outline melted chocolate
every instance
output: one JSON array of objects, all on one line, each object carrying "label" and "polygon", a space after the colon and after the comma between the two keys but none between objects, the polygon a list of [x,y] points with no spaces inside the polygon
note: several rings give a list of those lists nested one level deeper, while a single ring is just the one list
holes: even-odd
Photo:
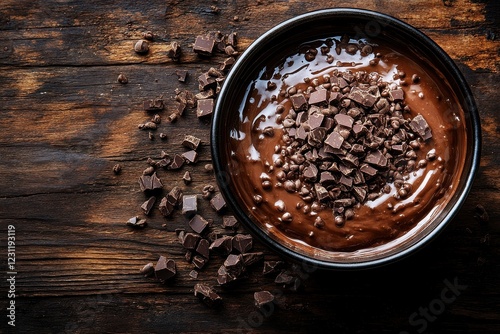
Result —
[{"label": "melted chocolate", "polygon": [[[409,238],[429,228],[429,223],[451,199],[457,187],[464,163],[466,136],[463,118],[464,114],[444,78],[440,77],[439,72],[426,66],[422,66],[393,47],[373,45],[373,53],[363,57],[359,52],[350,55],[343,49],[340,55],[331,50],[334,61],[318,52],[314,60],[308,61],[302,52],[292,55],[276,66],[262,69],[260,77],[250,84],[239,111],[240,122],[231,131],[230,150],[231,154],[230,165],[232,172],[231,177],[240,196],[254,220],[273,237],[291,248],[310,254],[310,246],[315,247],[314,255],[328,257],[326,252],[339,252],[336,256],[342,258],[342,252],[358,251],[360,256],[364,253],[376,252],[377,247],[391,247],[391,242],[405,235]],[[424,116],[432,131],[432,138],[426,141],[417,152],[417,161],[424,159],[429,151],[435,152],[436,158],[425,167],[414,171],[407,178],[413,189],[411,195],[404,199],[396,199],[396,187],[390,183],[391,191],[375,200],[367,202],[355,210],[355,216],[341,227],[336,225],[331,210],[324,210],[317,213],[325,223],[321,229],[314,226],[316,215],[303,212],[295,207],[302,200],[297,193],[289,193],[282,187],[274,187],[270,190],[263,189],[261,177],[263,173],[270,174],[272,184],[277,183],[276,174],[277,168],[270,172],[275,156],[274,146],[282,144],[283,127],[276,118],[284,116],[293,104],[280,93],[291,87],[305,90],[308,85],[304,81],[316,79],[323,84],[323,75],[332,73],[335,69],[340,70],[376,72],[383,76],[385,81],[398,83],[404,90],[406,103],[411,109],[410,116],[414,118],[418,114]],[[283,206],[295,216],[292,222],[285,224],[280,222]],[[285,111],[282,116],[276,113],[277,104],[285,104]],[[394,80],[393,76],[402,71],[406,73],[406,78]],[[369,64],[377,52],[381,55],[377,64]],[[256,205],[253,198],[257,194],[262,196],[262,203]],[[275,131],[273,136],[263,135],[270,127]],[[310,43],[320,51],[324,43]],[[420,79],[411,81],[413,73]]]}]

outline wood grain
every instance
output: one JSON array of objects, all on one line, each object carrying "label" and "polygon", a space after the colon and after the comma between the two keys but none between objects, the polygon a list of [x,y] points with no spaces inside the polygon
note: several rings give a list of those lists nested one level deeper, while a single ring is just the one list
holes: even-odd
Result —
[{"label": "wood grain", "polygon": [[[6,248],[7,225],[16,226],[17,287],[17,330],[26,333],[45,333],[228,332],[298,333],[303,332],[375,333],[416,332],[419,328],[408,319],[413,313],[439,299],[447,283],[455,280],[468,287],[433,320],[426,321],[428,333],[498,333],[500,318],[499,257],[500,149],[498,104],[500,13],[498,1],[447,0],[391,1],[358,0],[354,1],[216,1],[201,3],[194,1],[49,1],[5,0],[0,8],[0,214],[1,248]],[[175,228],[187,228],[187,220],[178,212],[166,220],[155,209],[144,230],[134,230],[124,225],[131,216],[142,215],[139,206],[147,198],[136,183],[149,158],[158,159],[162,149],[172,154],[183,152],[182,140],[187,132],[202,139],[199,162],[175,172],[159,172],[166,191],[181,185],[185,194],[200,194],[204,184],[215,184],[214,176],[203,168],[210,160],[209,121],[200,121],[191,109],[175,124],[162,122],[156,133],[167,132],[168,140],[148,140],[147,133],[136,126],[152,116],[141,109],[143,100],[163,96],[167,108],[160,114],[164,118],[175,109],[175,88],[197,91],[196,76],[223,61],[223,54],[204,60],[190,51],[196,35],[212,30],[238,31],[240,51],[276,23],[313,9],[343,6],[372,9],[392,15],[422,30],[445,50],[462,70],[474,93],[482,121],[483,143],[481,166],[468,199],[449,227],[426,249],[400,263],[366,272],[314,272],[304,277],[304,288],[298,292],[286,291],[261,274],[262,266],[253,267],[247,279],[230,289],[217,287],[225,303],[220,310],[208,309],[193,296],[192,287],[197,281],[215,285],[215,274],[224,258],[216,254],[196,280],[189,277],[192,266],[184,260],[184,251],[176,239]],[[155,262],[161,254],[176,259],[178,274],[174,281],[164,285],[139,275],[139,270],[146,262]],[[253,307],[253,292],[266,288],[279,294],[276,308],[267,317]],[[133,52],[133,44],[148,29],[156,35],[148,56],[139,56]],[[212,230],[226,234],[221,225],[222,218],[200,197],[201,213],[213,221]],[[166,54],[170,41],[180,42],[183,52],[180,62],[171,61]],[[476,204],[482,204],[490,215],[490,223],[481,225],[474,216]],[[190,75],[187,84],[178,83],[174,70],[187,69]],[[275,260],[280,258],[257,243],[254,249],[265,252],[265,258]],[[180,180],[185,169],[193,174],[193,182],[187,186]],[[130,79],[126,86],[116,82],[120,72]],[[112,166],[120,162],[123,173],[114,176]],[[11,330],[4,319],[0,321],[0,332]],[[0,300],[7,303],[4,280]],[[1,272],[7,272],[6,262],[2,261]],[[490,236],[490,245],[484,243],[485,234]]]}]

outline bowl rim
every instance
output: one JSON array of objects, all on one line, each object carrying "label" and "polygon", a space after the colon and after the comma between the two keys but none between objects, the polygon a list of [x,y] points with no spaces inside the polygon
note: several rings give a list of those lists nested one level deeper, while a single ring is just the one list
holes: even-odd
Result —
[{"label": "bowl rim", "polygon": [[[467,198],[478,170],[481,151],[481,131],[478,110],[471,89],[462,73],[448,54],[434,41],[418,29],[390,15],[371,10],[343,7],[316,10],[299,15],[279,23],[256,39],[239,57],[228,74],[218,96],[214,110],[210,134],[212,161],[217,182],[224,198],[238,220],[268,248],[294,262],[299,262],[314,268],[342,270],[374,268],[400,260],[414,253],[441,233],[458,212]],[[332,17],[333,16],[353,16],[370,20],[383,20],[401,30],[413,35],[434,52],[436,57],[442,60],[447,72],[451,73],[460,88],[465,100],[461,105],[466,115],[470,117],[472,152],[470,167],[462,191],[454,200],[454,204],[439,224],[428,233],[411,245],[397,252],[381,258],[356,262],[336,262],[316,259],[295,251],[283,245],[272,238],[267,234],[245,214],[229,188],[226,172],[222,163],[220,150],[222,137],[217,134],[221,131],[221,118],[223,97],[230,93],[231,82],[238,79],[235,74],[262,44],[275,35],[281,34],[294,25],[316,19]],[[468,171],[464,169],[464,174]]]}]

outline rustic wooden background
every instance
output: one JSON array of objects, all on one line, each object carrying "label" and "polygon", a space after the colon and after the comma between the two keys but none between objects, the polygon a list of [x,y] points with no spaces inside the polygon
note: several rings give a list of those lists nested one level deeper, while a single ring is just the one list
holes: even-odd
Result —
[{"label": "rustic wooden background", "polygon": [[[7,323],[6,245],[8,224],[16,227],[16,330],[20,333],[254,332],[417,333],[425,324],[427,333],[500,333],[500,228],[499,117],[500,47],[500,6],[498,1],[439,0],[399,1],[380,0],[330,1],[262,0],[156,1],[1,0],[0,11],[0,244],[2,251],[0,333],[14,330]],[[169,135],[168,141],[148,140],[147,132],[139,131],[136,126],[148,118],[141,105],[143,100],[162,96],[167,102],[165,116],[175,108],[172,98],[176,87],[197,90],[196,76],[222,61],[223,55],[201,60],[190,50],[196,36],[209,31],[238,32],[240,51],[276,23],[313,9],[348,6],[378,10],[403,20],[425,32],[451,55],[470,83],[480,111],[484,143],[480,168],[470,196],[458,216],[437,240],[423,251],[402,262],[375,270],[359,272],[311,273],[300,292],[284,291],[273,314],[259,314],[253,306],[253,292],[264,289],[280,291],[271,278],[262,277],[258,266],[247,279],[231,289],[217,288],[225,302],[218,311],[205,307],[191,293],[195,282],[215,283],[215,274],[223,259],[215,255],[196,280],[187,275],[193,267],[183,259],[184,252],[175,239],[174,229],[186,226],[186,219],[177,212],[172,219],[165,219],[155,211],[144,230],[132,230],[124,224],[132,216],[141,215],[139,206],[145,199],[137,182],[149,156],[157,159],[162,149],[170,153],[182,152],[181,141],[187,132],[202,138],[201,161],[180,171],[160,174],[167,189],[180,184],[186,194],[200,194],[205,184],[215,184],[214,177],[203,168],[210,161],[209,121],[199,121],[191,110],[175,124],[162,123],[160,129]],[[137,273],[146,262],[155,262],[161,254],[177,260],[178,278],[165,286]],[[147,30],[157,35],[147,56],[139,56],[133,52],[133,44]],[[442,303],[441,293],[446,289],[448,281],[468,286],[450,303]],[[166,56],[168,42],[176,40],[184,50],[180,62],[175,63]],[[214,220],[214,230],[220,230],[221,218],[200,199],[203,215]],[[481,223],[474,217],[476,204],[482,204],[489,213],[490,223]],[[189,69],[190,79],[183,86],[174,75],[176,69]],[[185,187],[180,178],[186,169],[192,172],[194,181]],[[116,82],[119,72],[130,78],[126,86]],[[121,175],[114,175],[111,168],[118,162],[124,167]],[[432,306],[437,316],[417,315]],[[278,257],[256,244],[256,250],[264,250],[268,260]]]}]

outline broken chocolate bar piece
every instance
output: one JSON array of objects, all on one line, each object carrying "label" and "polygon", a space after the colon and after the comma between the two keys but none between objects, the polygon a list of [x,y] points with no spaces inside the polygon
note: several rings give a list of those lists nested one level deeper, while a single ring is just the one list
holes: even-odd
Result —
[{"label": "broken chocolate bar piece", "polygon": [[207,259],[199,255],[195,255],[191,261],[194,266],[198,269],[202,269],[207,263]]},{"label": "broken chocolate bar piece", "polygon": [[184,152],[182,155],[182,156],[187,164],[196,163],[198,159],[198,153],[194,150],[189,150],[191,151]]},{"label": "broken chocolate bar piece", "polygon": [[262,252],[252,252],[250,253],[246,253],[242,254],[243,262],[244,266],[247,267],[248,267],[263,260],[264,256],[264,253]]},{"label": "broken chocolate bar piece", "polygon": [[197,212],[197,196],[195,195],[184,195],[182,198],[182,214],[188,218],[190,218],[194,216]]},{"label": "broken chocolate bar piece", "polygon": [[168,169],[170,169],[174,170],[179,169],[184,165],[185,161],[184,157],[182,155],[176,154],[173,159],[173,160],[169,166],[168,165]]},{"label": "broken chocolate bar piece", "polygon": [[213,52],[215,44],[215,39],[211,36],[207,35],[205,36],[199,35],[201,36],[197,36],[195,42],[193,46],[193,51],[196,53],[200,55],[207,56],[211,56]]},{"label": "broken chocolate bar piece", "polygon": [[225,235],[221,237],[214,240],[210,246],[209,249],[219,251],[224,254],[228,254],[231,253],[232,249],[232,239],[233,237]]},{"label": "broken chocolate bar piece", "polygon": [[428,124],[422,115],[418,114],[420,115],[415,116],[409,124],[410,128],[415,132],[422,137],[423,140],[427,140],[433,137],[432,136],[431,130]]},{"label": "broken chocolate bar piece", "polygon": [[221,193],[217,193],[210,201],[210,204],[213,209],[217,212],[219,213],[226,208],[226,203]]},{"label": "broken chocolate bar piece", "polygon": [[308,104],[308,103],[304,95],[300,93],[291,96],[290,99],[292,103],[293,108],[295,111],[306,110],[307,110]]},{"label": "broken chocolate bar piece", "polygon": [[201,283],[197,283],[194,287],[194,295],[199,298],[207,305],[210,307],[215,307],[219,306],[222,302],[222,298],[209,286],[205,284]]},{"label": "broken chocolate bar piece", "polygon": [[269,275],[275,273],[279,270],[283,268],[284,264],[284,262],[282,261],[265,261],[264,263],[262,275]]},{"label": "broken chocolate bar piece", "polygon": [[165,256],[160,256],[159,260],[158,260],[154,270],[156,278],[161,281],[164,282],[170,279],[176,275],[176,270],[175,261],[171,259],[167,260]]},{"label": "broken chocolate bar piece", "polygon": [[230,215],[225,215],[227,216],[223,216],[223,220],[222,225],[224,228],[232,229],[237,228],[238,222],[236,218],[234,216]]},{"label": "broken chocolate bar piece", "polygon": [[205,259],[209,259],[209,250],[210,244],[208,240],[206,239],[201,239],[198,244],[196,248],[196,252],[200,255],[204,257]]},{"label": "broken chocolate bar piece", "polygon": [[205,99],[203,100],[199,100],[197,104],[197,117],[200,118],[204,117],[209,116],[213,113],[214,104],[214,100],[212,99]]},{"label": "broken chocolate bar piece", "polygon": [[197,246],[199,241],[201,240],[201,236],[197,234],[193,233],[185,233],[183,238],[182,243],[183,247],[188,250],[195,250]]},{"label": "broken chocolate bar piece", "polygon": [[209,224],[207,220],[206,220],[202,217],[199,215],[197,214],[190,220],[189,225],[195,232],[201,234]]},{"label": "broken chocolate bar piece", "polygon": [[198,138],[194,136],[190,135],[186,135],[182,143],[183,146],[192,150],[197,150],[197,149],[200,144],[201,140]]},{"label": "broken chocolate bar piece", "polygon": [[127,221],[126,225],[136,228],[143,228],[147,225],[147,221],[144,219],[139,219],[139,217],[132,217]]},{"label": "broken chocolate bar piece", "polygon": [[224,262],[224,266],[227,270],[228,272],[237,277],[242,273],[244,269],[244,265],[242,256],[241,255],[229,254]]},{"label": "broken chocolate bar piece", "polygon": [[251,250],[253,246],[253,239],[251,235],[238,234],[233,237],[232,242],[232,248],[240,253],[245,253]]},{"label": "broken chocolate bar piece", "polygon": [[149,215],[150,212],[153,207],[156,200],[156,198],[155,196],[151,196],[150,198],[141,205],[141,209],[143,210],[145,215]]},{"label": "broken chocolate bar piece", "polygon": [[186,70],[176,70],[175,73],[177,76],[179,82],[186,82],[188,74],[188,71]]},{"label": "broken chocolate bar piece", "polygon": [[254,293],[254,302],[256,307],[260,309],[262,309],[268,306],[274,301],[274,296],[268,291],[260,291]]},{"label": "broken chocolate bar piece", "polygon": [[160,111],[164,109],[164,103],[162,99],[157,99],[148,100],[144,101],[143,106],[144,106],[144,110],[150,112]]},{"label": "broken chocolate bar piece", "polygon": [[192,182],[192,178],[190,172],[188,171],[186,171],[183,176],[183,180],[186,185],[187,185]]},{"label": "broken chocolate bar piece", "polygon": [[139,179],[140,190],[144,192],[150,190],[160,189],[164,186],[163,185],[161,181],[157,176],[155,172],[151,175],[142,175]]}]

